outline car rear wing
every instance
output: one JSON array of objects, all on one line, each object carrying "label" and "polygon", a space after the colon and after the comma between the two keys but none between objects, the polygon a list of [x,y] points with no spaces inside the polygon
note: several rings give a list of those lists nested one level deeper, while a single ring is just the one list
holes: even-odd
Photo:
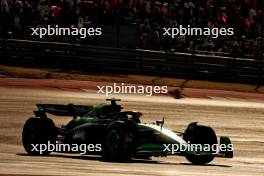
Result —
[{"label": "car rear wing", "polygon": [[48,113],[57,116],[82,116],[84,115],[93,109],[93,106],[83,105],[78,105],[70,104],[66,105],[56,104],[36,104],[38,110],[33,112],[35,113],[34,114],[39,117],[46,117],[46,113]]}]

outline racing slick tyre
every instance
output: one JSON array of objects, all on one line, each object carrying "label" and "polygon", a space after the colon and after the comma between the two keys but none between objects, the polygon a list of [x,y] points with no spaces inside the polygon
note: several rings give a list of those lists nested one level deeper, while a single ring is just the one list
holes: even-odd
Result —
[{"label": "racing slick tyre", "polygon": [[209,144],[211,150],[208,152],[211,154],[205,155],[188,155],[186,156],[187,160],[196,165],[202,165],[210,162],[214,159],[215,155],[216,154],[213,154],[212,147],[213,145],[217,145],[217,139],[216,135],[214,131],[211,127],[199,125],[197,125],[197,122],[192,122],[194,123],[190,123],[184,133],[183,138],[185,141],[190,143],[191,144]]},{"label": "racing slick tyre", "polygon": [[133,130],[132,124],[127,124],[123,122],[114,122],[108,125],[106,132],[105,139],[103,143],[102,150],[102,155],[105,160],[110,161],[125,161],[131,159],[131,158],[135,144],[135,134]]},{"label": "racing slick tyre", "polygon": [[[32,117],[27,120],[24,126],[22,136],[22,140],[24,148],[26,152],[32,155],[47,155],[52,151],[48,151],[47,144],[48,146],[48,140],[50,144],[55,144],[56,138],[56,128],[54,123],[51,119],[47,118],[40,118]],[[39,148],[35,148],[32,146],[38,146],[41,144],[46,144],[45,148],[40,151]]]}]

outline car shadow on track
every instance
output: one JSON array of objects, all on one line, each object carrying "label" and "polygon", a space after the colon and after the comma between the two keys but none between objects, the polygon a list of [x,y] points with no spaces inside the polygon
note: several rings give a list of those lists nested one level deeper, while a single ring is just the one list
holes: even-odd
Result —
[{"label": "car shadow on track", "polygon": [[210,166],[214,167],[212,166],[219,167],[224,167],[228,168],[233,167],[229,165],[217,164],[209,164],[199,165],[195,165],[191,163],[179,163],[182,165],[196,166]]},{"label": "car shadow on track", "polygon": [[39,157],[57,157],[73,159],[84,160],[93,160],[103,162],[122,163],[133,163],[152,164],[156,164],[175,165],[182,165],[197,166],[216,167],[233,167],[229,165],[215,164],[195,165],[194,165],[190,163],[179,163],[163,161],[148,159],[133,159],[125,161],[108,161],[104,160],[101,156],[95,155],[72,155],[65,154],[55,153],[45,156],[36,156],[30,155],[26,153],[17,153],[16,155],[22,156]]}]

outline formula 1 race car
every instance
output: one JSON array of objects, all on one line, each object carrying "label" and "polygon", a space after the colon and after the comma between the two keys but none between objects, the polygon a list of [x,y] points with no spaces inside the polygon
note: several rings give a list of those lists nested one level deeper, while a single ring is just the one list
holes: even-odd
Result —
[{"label": "formula 1 race car", "polygon": [[[112,103],[101,104],[96,106],[76,105],[71,104],[67,105],[51,104],[37,104],[38,111],[34,111],[35,116],[28,119],[24,125],[22,137],[23,145],[26,151],[32,155],[48,155],[51,151],[47,147],[43,148],[41,153],[35,148],[37,144],[45,144],[49,143],[56,144],[67,144],[71,145],[76,144],[94,144],[100,146],[99,150],[88,151],[87,155],[101,155],[105,160],[116,161],[121,161],[133,158],[148,159],[153,156],[159,156],[176,155],[185,156],[191,163],[199,165],[209,163],[216,157],[233,158],[233,152],[232,145],[229,137],[220,137],[220,144],[218,144],[216,135],[214,131],[211,127],[200,125],[196,122],[190,123],[184,133],[177,132],[169,130],[164,127],[164,119],[151,124],[141,123],[140,118],[143,115],[139,112],[131,111],[122,111],[122,106],[117,104],[118,99],[106,99]],[[71,121],[61,127],[56,127],[53,121],[47,117],[47,113],[57,116],[74,116]]]}]

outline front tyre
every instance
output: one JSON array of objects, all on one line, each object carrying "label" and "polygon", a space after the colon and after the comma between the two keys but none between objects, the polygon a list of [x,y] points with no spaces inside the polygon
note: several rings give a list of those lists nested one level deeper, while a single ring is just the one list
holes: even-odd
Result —
[{"label": "front tyre", "polygon": [[190,123],[184,133],[183,139],[191,144],[209,144],[211,149],[208,155],[188,155],[186,156],[187,160],[196,165],[201,165],[206,164],[210,162],[214,159],[215,155],[213,152],[212,147],[213,145],[217,145],[217,139],[216,135],[214,131],[211,127],[201,125],[197,125],[197,122],[192,122],[194,123]]},{"label": "front tyre", "polygon": [[22,140],[24,148],[26,152],[32,155],[47,155],[52,151],[48,151],[47,147],[46,150],[40,152],[38,148],[33,148],[34,144],[35,146],[41,144],[48,144],[48,140],[51,144],[54,144],[56,140],[56,128],[54,123],[51,119],[47,118],[40,118],[32,117],[27,120],[24,126],[22,136]]}]

